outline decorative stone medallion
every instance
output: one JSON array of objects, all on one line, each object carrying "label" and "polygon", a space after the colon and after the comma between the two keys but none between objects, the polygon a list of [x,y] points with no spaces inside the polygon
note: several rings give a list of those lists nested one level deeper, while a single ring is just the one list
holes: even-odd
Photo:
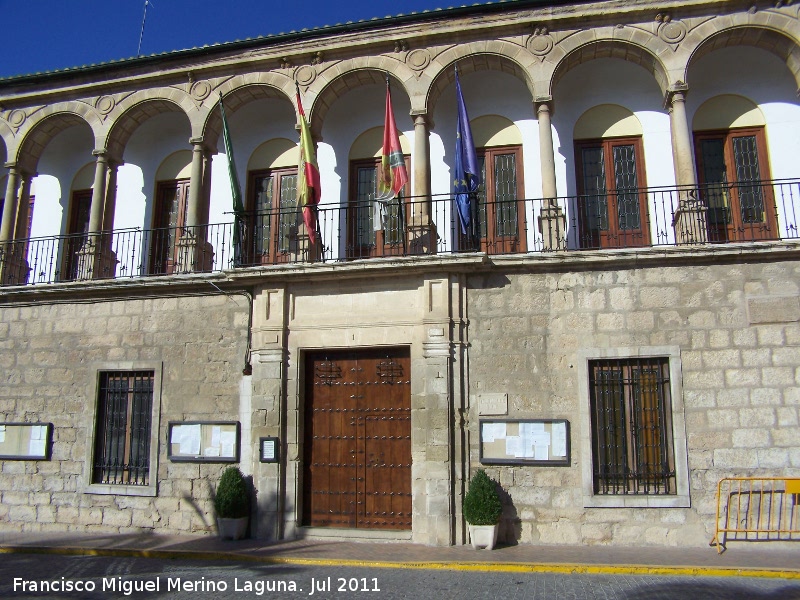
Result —
[{"label": "decorative stone medallion", "polygon": [[668,14],[660,14],[656,16],[656,21],[660,22],[657,32],[658,37],[663,41],[670,44],[678,44],[685,38],[687,31],[685,24],[680,21],[673,21]]},{"label": "decorative stone medallion", "polygon": [[96,109],[103,115],[108,115],[112,111],[116,104],[116,102],[114,98],[110,96],[102,96],[97,98],[94,105]]},{"label": "decorative stone medallion", "polygon": [[532,35],[527,38],[526,45],[527,49],[536,56],[544,56],[550,52],[554,46],[554,41],[548,30],[545,26],[534,26]]},{"label": "decorative stone medallion", "polygon": [[200,102],[209,96],[212,90],[212,86],[209,82],[205,80],[200,80],[202,81],[197,81],[192,84],[190,90],[190,94],[196,101]]},{"label": "decorative stone medallion", "polygon": [[300,85],[307,86],[311,85],[317,77],[316,69],[312,66],[308,65],[304,65],[297,68],[294,73],[294,78]]},{"label": "decorative stone medallion", "polygon": [[408,53],[405,58],[407,66],[413,70],[418,72],[423,70],[430,64],[431,58],[427,49],[415,49]]},{"label": "decorative stone medallion", "polygon": [[8,117],[8,122],[12,127],[17,128],[21,126],[25,121],[27,117],[23,110],[16,109],[11,111]]}]

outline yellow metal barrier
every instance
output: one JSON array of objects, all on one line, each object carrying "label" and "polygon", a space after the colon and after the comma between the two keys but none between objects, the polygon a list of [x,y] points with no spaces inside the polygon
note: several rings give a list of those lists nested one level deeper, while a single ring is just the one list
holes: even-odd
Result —
[{"label": "yellow metal barrier", "polygon": [[754,541],[777,540],[800,540],[800,478],[724,478],[719,481],[717,491],[716,531],[709,545],[716,545],[718,553],[723,552],[727,540],[747,540]]}]

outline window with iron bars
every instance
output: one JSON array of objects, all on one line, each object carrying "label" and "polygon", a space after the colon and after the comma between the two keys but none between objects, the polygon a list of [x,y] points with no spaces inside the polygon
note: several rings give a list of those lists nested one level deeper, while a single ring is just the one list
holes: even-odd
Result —
[{"label": "window with iron bars", "polygon": [[669,374],[669,362],[667,358],[634,358],[630,359],[594,360],[589,362],[590,409],[591,413],[594,493],[601,495],[629,494],[636,495],[676,495],[676,482],[673,440]]},{"label": "window with iron bars", "polygon": [[150,454],[154,375],[154,371],[107,371],[99,373],[98,405],[94,465],[92,482],[97,484],[148,486],[150,477]]}]

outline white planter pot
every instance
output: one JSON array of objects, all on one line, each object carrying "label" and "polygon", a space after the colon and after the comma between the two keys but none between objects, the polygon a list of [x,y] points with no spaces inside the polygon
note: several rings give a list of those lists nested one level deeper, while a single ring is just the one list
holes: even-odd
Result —
[{"label": "white planter pot", "polygon": [[476,549],[483,548],[489,550],[493,549],[496,544],[497,540],[499,525],[468,525],[472,547]]},{"label": "white planter pot", "polygon": [[241,518],[217,518],[218,531],[220,538],[225,539],[237,540],[242,539],[246,536],[248,525],[248,517]]}]

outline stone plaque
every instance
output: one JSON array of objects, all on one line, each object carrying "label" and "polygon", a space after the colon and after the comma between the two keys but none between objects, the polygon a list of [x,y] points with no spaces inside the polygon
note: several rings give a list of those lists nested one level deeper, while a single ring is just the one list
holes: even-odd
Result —
[{"label": "stone plaque", "polygon": [[497,393],[493,394],[480,394],[477,396],[478,404],[478,415],[506,415],[508,412],[508,395],[504,393]]}]

